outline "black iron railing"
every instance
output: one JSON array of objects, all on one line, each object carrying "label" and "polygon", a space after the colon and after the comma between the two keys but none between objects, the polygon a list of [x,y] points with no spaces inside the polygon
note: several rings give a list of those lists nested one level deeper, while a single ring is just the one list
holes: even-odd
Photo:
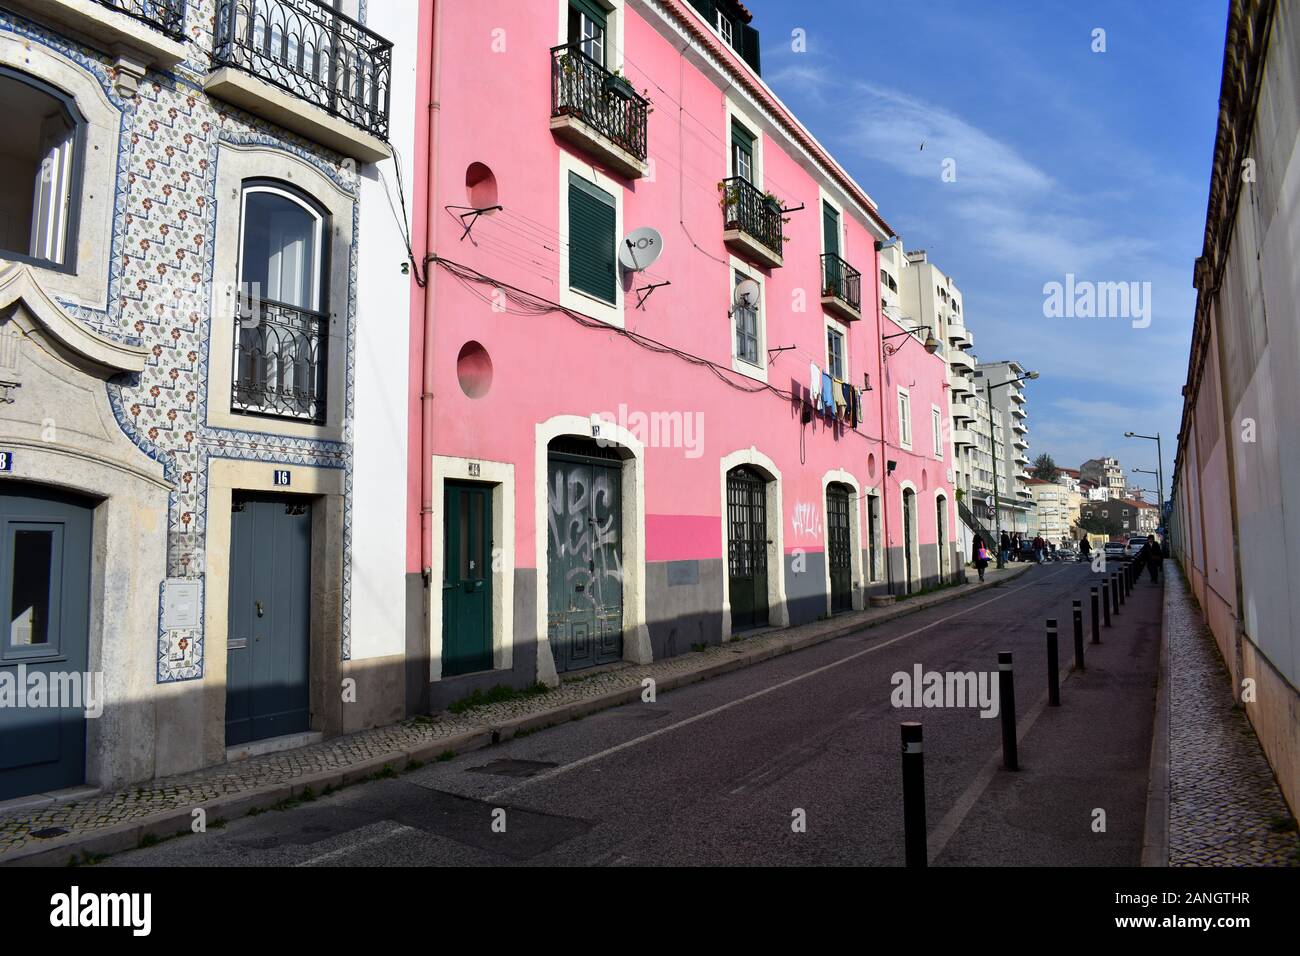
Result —
[{"label": "black iron railing", "polygon": [[184,39],[185,0],[97,0],[101,5],[123,13],[177,39]]},{"label": "black iron railing", "polygon": [[733,177],[722,181],[722,201],[725,229],[741,231],[770,249],[778,255],[782,255],[783,243],[783,225],[784,215],[779,201],[764,193],[742,177]]},{"label": "black iron railing", "polygon": [[233,408],[238,412],[284,417],[317,423],[325,421],[326,403],[326,376],[328,364],[328,316],[279,303],[261,301],[242,307],[237,323],[234,352]]},{"label": "black iron railing", "polygon": [[957,504],[960,517],[972,532],[981,536],[986,547],[993,552],[998,551],[998,544],[991,533],[964,502],[959,500]]},{"label": "black iron railing", "polygon": [[644,162],[648,156],[647,137],[648,101],[637,93],[624,78],[611,72],[583,51],[578,43],[552,47],[552,117],[573,116],[583,121],[622,149]]},{"label": "black iron railing", "polygon": [[860,310],[861,294],[861,273],[837,255],[830,253],[821,255],[822,269],[822,294],[836,297],[855,310]]},{"label": "black iron railing", "polygon": [[233,67],[249,73],[380,138],[388,139],[393,44],[318,0],[218,0],[213,65]]}]

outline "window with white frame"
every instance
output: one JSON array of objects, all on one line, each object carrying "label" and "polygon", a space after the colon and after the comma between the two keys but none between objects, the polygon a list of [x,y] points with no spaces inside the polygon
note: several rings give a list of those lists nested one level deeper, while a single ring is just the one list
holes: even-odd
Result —
[{"label": "window with white frame", "polygon": [[[751,365],[760,366],[760,306],[760,295],[756,293],[751,297],[746,298],[736,294],[732,314],[735,331],[735,357]],[[737,287],[751,278],[739,270],[733,270],[734,284]]]},{"label": "window with white frame", "polygon": [[910,395],[904,390],[900,389],[898,395],[899,433],[900,443],[905,447],[910,449],[912,440],[911,428]]},{"label": "window with white frame", "polygon": [[827,370],[832,377],[843,381],[846,377],[844,335],[841,331],[828,325],[827,330]]},{"label": "window with white frame", "polygon": [[606,36],[608,28],[608,12],[593,0],[569,0],[567,38],[569,43],[578,45],[582,52],[602,66],[606,66]]},{"label": "window with white frame", "polygon": [[71,97],[44,82],[17,71],[0,67],[0,112],[5,116],[6,132],[0,147],[0,255],[47,266],[70,267],[74,247],[75,217],[84,122]]},{"label": "window with white frame", "polygon": [[936,458],[943,458],[942,430],[942,418],[941,411],[936,407],[932,407],[932,421],[933,451]]}]

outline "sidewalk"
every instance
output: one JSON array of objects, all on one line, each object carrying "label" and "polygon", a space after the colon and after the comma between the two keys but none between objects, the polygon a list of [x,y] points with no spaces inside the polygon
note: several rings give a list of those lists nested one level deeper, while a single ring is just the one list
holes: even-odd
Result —
[{"label": "sidewalk", "polygon": [[1296,826],[1248,719],[1234,701],[1229,679],[1213,638],[1176,562],[1167,561],[1165,624],[1168,663],[1169,715],[1169,767],[1165,785],[1168,802],[1168,866],[1300,866],[1300,843],[1295,830]]},{"label": "sidewalk", "polygon": [[892,606],[842,614],[830,619],[787,629],[763,631],[725,644],[646,665],[626,665],[567,680],[550,692],[474,708],[461,714],[441,712],[307,746],[148,782],[123,790],[95,795],[84,800],[0,812],[0,865],[16,863],[62,865],[128,849],[149,841],[191,831],[194,809],[203,808],[209,825],[433,760],[486,747],[519,735],[639,699],[644,678],[653,678],[657,694],[865,629],[1002,584],[1030,570],[1031,564],[1016,564],[1004,570],[988,569],[986,583],[972,583],[910,598]]}]

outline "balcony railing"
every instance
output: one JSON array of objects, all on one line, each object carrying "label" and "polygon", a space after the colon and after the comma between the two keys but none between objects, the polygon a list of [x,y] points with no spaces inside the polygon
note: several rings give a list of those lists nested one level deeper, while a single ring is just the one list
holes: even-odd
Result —
[{"label": "balcony railing", "polygon": [[318,0],[220,0],[217,10],[214,64],[243,70],[385,141],[388,137],[393,44]]},{"label": "balcony railing", "polygon": [[260,301],[241,308],[235,336],[232,407],[239,412],[277,416],[315,423],[325,421],[326,375],[328,364],[328,316],[279,303]]},{"label": "balcony railing", "polygon": [[747,180],[741,177],[732,177],[722,181],[723,196],[724,228],[728,230],[738,230],[765,246],[779,257],[783,254],[783,213],[779,202],[762,192]]},{"label": "balcony railing", "polygon": [[834,296],[851,307],[854,311],[860,311],[861,290],[861,273],[837,255],[830,253],[821,255],[822,269],[822,283],[823,295]]},{"label": "balcony railing", "polygon": [[552,47],[552,117],[570,116],[579,119],[642,163],[646,162],[648,154],[647,137],[648,101],[637,93],[624,78],[613,73],[582,51],[579,43]]},{"label": "balcony railing", "polygon": [[97,0],[101,5],[123,13],[179,40],[184,40],[184,22],[185,0]]}]

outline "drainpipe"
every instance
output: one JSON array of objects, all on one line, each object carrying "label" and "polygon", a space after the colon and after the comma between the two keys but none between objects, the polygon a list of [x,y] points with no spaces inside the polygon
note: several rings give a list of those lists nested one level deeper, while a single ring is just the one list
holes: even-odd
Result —
[{"label": "drainpipe", "polygon": [[[889,554],[888,485],[889,474],[884,395],[886,380],[884,370],[885,356],[883,342],[883,313],[878,309],[877,338],[881,340],[877,345],[878,372],[877,387],[879,401],[881,433],[880,439],[881,451],[881,493],[884,540],[883,557],[886,566],[887,580],[887,593],[893,596],[892,564]],[[874,245],[875,253],[875,275],[879,277],[879,254],[883,244],[878,240]]]},{"label": "drainpipe", "polygon": [[438,269],[430,262],[436,246],[438,203],[437,199],[440,103],[440,57],[438,51],[441,35],[443,0],[432,0],[433,29],[430,44],[430,66],[428,114],[428,154],[426,164],[426,191],[425,256],[423,267],[425,276],[420,407],[421,423],[420,449],[421,501],[421,563],[426,584],[431,588],[432,520],[432,467],[434,398],[433,329]]}]

